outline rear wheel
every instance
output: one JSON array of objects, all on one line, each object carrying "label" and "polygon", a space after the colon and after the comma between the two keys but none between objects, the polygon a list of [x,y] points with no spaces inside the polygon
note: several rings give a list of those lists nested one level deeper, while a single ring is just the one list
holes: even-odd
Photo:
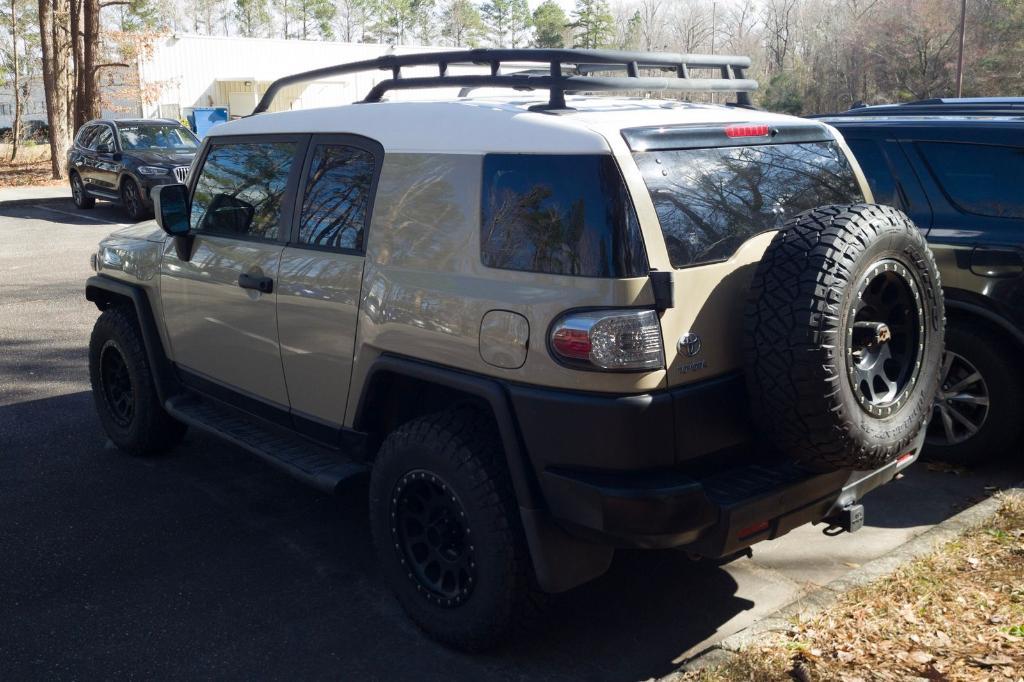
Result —
[{"label": "rear wheel", "polygon": [[96,198],[89,197],[86,192],[84,185],[78,173],[72,172],[70,177],[70,181],[73,201],[76,207],[80,209],[91,209],[95,206]]},{"label": "rear wheel", "polygon": [[754,414],[760,426],[781,450],[810,467],[823,470],[878,468],[907,451],[926,424],[931,413],[943,345],[944,312],[939,275],[924,238],[907,216],[889,206],[861,205],[819,207],[792,218],[772,241],[754,275],[746,319],[747,380]]},{"label": "rear wheel", "polygon": [[528,552],[518,516],[518,509],[492,418],[470,407],[449,410],[410,421],[387,436],[374,464],[370,489],[370,512],[373,537],[384,578],[409,616],[431,637],[462,649],[479,650],[497,644],[512,627],[522,622],[536,604]]},{"label": "rear wheel", "polygon": [[924,453],[927,458],[961,464],[979,463],[1005,452],[1016,444],[1022,429],[1019,412],[1024,399],[1021,371],[1010,361],[1010,350],[1005,340],[989,331],[964,324],[951,323],[946,336],[946,351],[940,371],[941,384],[935,398],[934,413],[928,431]]},{"label": "rear wheel", "polygon": [[134,316],[127,307],[116,306],[103,311],[94,326],[89,349],[90,377],[95,405],[101,422],[112,442],[122,450],[132,454],[150,454],[170,448],[179,443],[188,427],[168,416],[160,403],[146,356],[143,342]]}]

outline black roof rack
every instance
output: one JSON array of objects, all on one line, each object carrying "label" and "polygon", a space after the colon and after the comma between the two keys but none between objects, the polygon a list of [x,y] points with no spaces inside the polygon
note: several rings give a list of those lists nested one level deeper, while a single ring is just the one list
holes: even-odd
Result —
[{"label": "black roof rack", "polygon": [[991,98],[936,98],[900,103],[870,105],[856,104],[847,111],[815,116],[845,117],[914,116],[1024,116],[1024,97],[993,97]]},{"label": "black roof rack", "polygon": [[[744,78],[744,70],[750,67],[750,59],[742,56],[632,52],[573,49],[524,49],[484,48],[401,55],[387,55],[374,59],[321,68],[280,78],[270,85],[253,112],[257,114],[267,111],[277,94],[285,87],[328,77],[377,70],[392,71],[392,77],[375,85],[365,97],[364,102],[377,102],[390,90],[454,87],[466,88],[499,87],[520,90],[548,89],[550,93],[548,104],[539,108],[557,110],[566,109],[564,94],[568,92],[593,91],[654,90],[721,92],[736,92],[738,105],[750,107],[749,93],[757,89],[757,81]],[[517,67],[530,63],[542,63],[548,66],[548,74],[524,73],[501,74],[502,63],[515,62]],[[432,65],[438,68],[438,76],[403,78],[402,67]],[[470,74],[448,75],[450,65],[489,65],[490,74]],[[690,69],[714,69],[720,72],[720,78],[695,78],[690,75]],[[640,70],[672,72],[670,77],[640,76]],[[624,70],[625,76],[594,76],[589,74]],[[571,66],[569,75],[565,73],[564,66]]]}]

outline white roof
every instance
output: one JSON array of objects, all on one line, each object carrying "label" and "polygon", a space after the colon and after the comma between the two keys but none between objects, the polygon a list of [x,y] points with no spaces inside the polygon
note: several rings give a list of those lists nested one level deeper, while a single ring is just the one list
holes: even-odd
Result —
[{"label": "white roof", "polygon": [[499,153],[600,153],[609,151],[608,137],[618,135],[622,128],[705,123],[772,122],[811,122],[788,116],[748,109],[653,99],[598,97],[568,97],[567,104],[576,111],[563,114],[530,111],[528,107],[548,101],[535,96],[527,97],[468,98],[439,101],[389,101],[255,115],[214,127],[207,136],[285,133],[345,133],[362,135],[380,142],[387,152],[421,152],[462,154]]}]

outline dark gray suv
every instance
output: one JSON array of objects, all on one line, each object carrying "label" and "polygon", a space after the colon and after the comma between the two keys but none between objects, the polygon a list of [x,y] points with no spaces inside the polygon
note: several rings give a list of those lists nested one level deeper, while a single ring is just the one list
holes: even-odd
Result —
[{"label": "dark gray suv", "polygon": [[173,119],[126,119],[122,120],[93,120],[81,127],[68,154],[68,169],[74,202],[79,209],[91,209],[97,199],[117,201],[123,205],[132,220],[140,220],[149,216],[152,210],[151,189],[159,185],[184,182],[199,144],[197,139],[189,130]]}]

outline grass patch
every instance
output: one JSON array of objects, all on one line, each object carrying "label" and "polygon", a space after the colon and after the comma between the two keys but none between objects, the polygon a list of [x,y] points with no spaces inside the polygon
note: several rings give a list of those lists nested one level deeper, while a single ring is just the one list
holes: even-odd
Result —
[{"label": "grass patch", "polygon": [[1001,508],[988,524],[897,570],[892,576],[849,592],[831,608],[795,626],[795,631],[743,651],[721,668],[684,674],[674,679],[716,682],[723,680],[751,680],[756,682],[781,680],[863,682],[878,680],[1024,680],[1024,492],[1002,493]]}]

